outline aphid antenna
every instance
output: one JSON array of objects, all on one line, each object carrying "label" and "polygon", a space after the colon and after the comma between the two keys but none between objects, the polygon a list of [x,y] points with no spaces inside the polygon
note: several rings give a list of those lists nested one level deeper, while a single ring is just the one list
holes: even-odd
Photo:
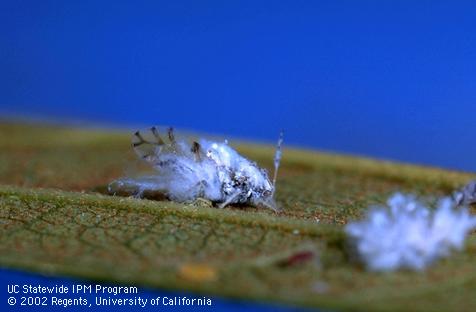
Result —
[{"label": "aphid antenna", "polygon": [[282,152],[283,136],[284,135],[282,130],[281,129],[276,149],[274,159],[274,171],[272,185],[273,183],[273,191],[272,195],[273,197],[276,188],[276,184],[277,176],[282,156]]}]

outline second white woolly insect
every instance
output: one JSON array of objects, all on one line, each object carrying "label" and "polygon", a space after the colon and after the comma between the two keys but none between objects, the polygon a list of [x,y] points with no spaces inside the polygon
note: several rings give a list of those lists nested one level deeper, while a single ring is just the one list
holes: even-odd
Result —
[{"label": "second white woolly insect", "polygon": [[361,221],[349,223],[346,227],[346,231],[356,248],[357,253],[371,271],[392,271],[402,268],[417,270],[422,270],[437,259],[448,256],[452,250],[461,250],[464,245],[465,238],[476,226],[476,217],[472,216],[466,207],[459,207],[456,201],[449,198],[440,199],[434,211],[422,202],[417,200],[415,196],[396,193],[388,200],[387,207],[376,207],[369,211],[366,219]]},{"label": "second white woolly insect", "polygon": [[191,145],[185,141],[176,140],[172,128],[167,131],[168,143],[163,140],[156,127],[151,127],[150,132],[150,138],[144,137],[139,131],[134,134],[132,141],[133,148],[137,155],[156,169],[156,175],[135,179],[125,178],[114,181],[109,185],[109,193],[115,193],[125,188],[136,190],[136,195],[141,197],[144,191],[156,191],[163,192],[172,200],[183,202],[204,198],[217,203],[221,209],[230,204],[247,204],[255,206],[263,206],[275,210],[279,210],[274,200],[275,184],[281,157],[282,133],[280,136],[274,159],[274,177],[271,183],[266,171],[253,162],[245,158],[239,154],[225,142],[221,143],[210,141],[203,139]]}]

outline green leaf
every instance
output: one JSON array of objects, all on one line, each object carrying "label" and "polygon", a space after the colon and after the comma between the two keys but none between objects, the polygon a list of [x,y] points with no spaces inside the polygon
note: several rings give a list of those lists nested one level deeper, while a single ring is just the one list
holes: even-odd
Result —
[{"label": "green leaf", "polygon": [[[361,310],[476,310],[476,272],[476,233],[471,234],[465,251],[437,263],[425,273],[403,272],[384,274],[366,272],[350,255],[342,229],[346,222],[360,217],[369,205],[384,202],[388,195],[396,191],[408,191],[422,195],[446,195],[475,177],[468,174],[346,156],[291,149],[284,149],[282,169],[278,178],[277,200],[285,208],[283,213],[249,207],[211,208],[198,202],[187,204],[109,196],[99,193],[108,182],[125,174],[125,170],[135,172],[147,170],[133,160],[128,134],[32,125],[4,124],[0,125],[0,208],[0,265],[51,274],[81,277],[93,280],[194,291],[200,293],[260,300],[269,300],[325,308]],[[238,144],[238,151],[271,170],[273,157],[273,146]]]}]

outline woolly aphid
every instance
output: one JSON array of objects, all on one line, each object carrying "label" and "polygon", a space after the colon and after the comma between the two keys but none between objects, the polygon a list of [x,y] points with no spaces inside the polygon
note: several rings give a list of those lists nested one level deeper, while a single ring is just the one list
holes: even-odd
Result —
[{"label": "woolly aphid", "polygon": [[274,198],[276,180],[282,154],[281,148],[283,140],[281,132],[274,158],[274,174],[272,182],[268,177],[267,172],[256,164],[237,153],[226,141],[222,143],[202,139],[191,144],[183,140],[176,140],[172,127],[167,130],[168,143],[163,139],[156,127],[152,127],[147,137],[138,131],[132,137],[132,147],[137,155],[153,167],[156,171],[155,175],[137,179],[125,178],[114,181],[109,185],[109,193],[116,193],[125,189],[136,190],[136,196],[141,198],[145,191],[157,191],[166,195],[169,199],[179,202],[187,202],[202,198],[206,199],[218,204],[219,209],[231,204],[242,204],[267,207],[275,211],[279,210]]},{"label": "woolly aphid", "polygon": [[376,207],[369,212],[365,220],[348,224],[345,229],[346,233],[350,236],[359,257],[371,271],[392,271],[402,268],[417,270],[422,270],[437,259],[448,256],[452,250],[462,250],[466,236],[471,230],[476,228],[476,218],[470,215],[467,208],[458,208],[456,202],[449,198],[444,198],[439,201],[436,208],[433,212],[421,202],[411,195],[403,195],[397,192],[387,202],[388,207]]}]

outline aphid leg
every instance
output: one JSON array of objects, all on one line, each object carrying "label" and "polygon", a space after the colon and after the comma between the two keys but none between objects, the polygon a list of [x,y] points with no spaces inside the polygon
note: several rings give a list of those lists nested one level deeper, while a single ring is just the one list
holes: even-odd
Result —
[{"label": "aphid leg", "polygon": [[229,196],[224,202],[218,205],[218,208],[223,209],[221,208],[225,208],[228,205],[235,199],[239,196],[241,192],[239,191],[237,191]]},{"label": "aphid leg", "polygon": [[195,141],[194,140],[191,150],[191,152],[194,153],[195,157],[195,160],[198,162],[202,161],[201,160],[200,152],[200,148],[201,148],[199,143]]},{"label": "aphid leg", "polygon": [[282,210],[273,199],[269,200],[258,200],[257,205],[258,206],[262,206],[266,208],[268,208],[274,211],[275,212],[281,212]]},{"label": "aphid leg", "polygon": [[145,197],[144,196],[145,189],[144,189],[140,187],[139,188],[137,191],[133,196],[133,197],[137,199],[141,199]]},{"label": "aphid leg", "polygon": [[164,142],[160,136],[156,127],[154,126],[150,128],[151,131],[156,140],[156,143],[159,145],[164,145]]},{"label": "aphid leg", "polygon": [[[206,201],[207,200],[208,200],[204,194],[207,183],[205,180],[202,180],[188,188],[183,190],[183,196],[180,196],[186,198],[185,202],[193,203],[201,199]],[[211,200],[210,203],[212,203]]]},{"label": "aphid leg", "polygon": [[273,197],[276,188],[276,184],[277,176],[279,168],[282,155],[283,132],[284,131],[281,131],[280,134],[278,141],[274,158],[274,167],[273,182],[273,188],[272,195]]}]

